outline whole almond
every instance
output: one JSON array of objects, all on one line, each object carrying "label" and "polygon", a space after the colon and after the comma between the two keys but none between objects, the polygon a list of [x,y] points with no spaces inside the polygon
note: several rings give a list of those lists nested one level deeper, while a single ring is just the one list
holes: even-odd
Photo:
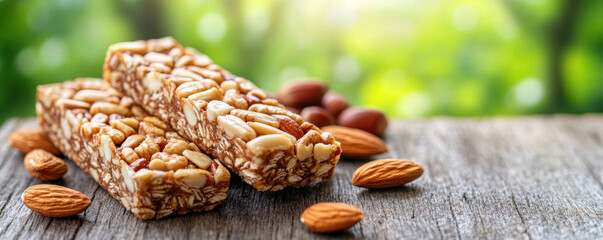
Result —
[{"label": "whole almond", "polygon": [[279,122],[280,126],[279,128],[285,132],[290,134],[294,136],[297,140],[298,139],[304,136],[304,133],[299,124],[289,117],[284,115],[272,115],[272,117],[276,118]]},{"label": "whole almond", "polygon": [[320,107],[314,106],[310,106],[303,109],[300,114],[304,120],[314,124],[315,125],[320,128],[321,127],[329,125],[333,125],[336,123],[335,118],[332,113]]},{"label": "whole almond", "polygon": [[307,106],[320,105],[321,100],[328,88],[326,84],[316,80],[311,81],[297,82],[288,84],[281,88],[277,95],[277,100],[286,106],[292,107],[296,108],[301,109]]},{"label": "whole almond", "polygon": [[30,187],[23,192],[22,196],[22,200],[25,205],[33,211],[45,216],[52,217],[66,217],[76,215],[87,209],[91,202],[89,198],[80,192],[62,186],[46,184],[41,184]]},{"label": "whole almond", "polygon": [[341,113],[338,118],[338,124],[342,126],[353,128],[361,129],[368,132],[378,136],[382,136],[388,124],[387,119],[384,114],[384,113],[378,110],[366,108],[349,108]]},{"label": "whole almond", "polygon": [[381,160],[377,160],[369,162],[365,164],[356,170],[353,176],[353,185],[366,188],[387,188],[402,185],[413,181],[422,175],[424,171],[420,165],[412,161],[395,159],[385,159]]},{"label": "whole almond", "polygon": [[377,137],[363,130],[339,126],[325,126],[321,130],[331,133],[337,141],[341,143],[343,157],[354,158],[364,158],[383,153],[388,151],[387,147],[383,141]]},{"label": "whole almond", "polygon": [[67,172],[68,168],[65,162],[61,159],[56,157],[50,153],[44,150],[40,149],[36,149],[28,153],[25,157],[24,164],[26,168],[32,176],[38,179],[45,181],[50,181],[59,179]]},{"label": "whole almond", "polygon": [[325,202],[323,203],[319,203],[311,206],[304,211],[301,216],[301,222],[314,232],[323,233],[333,232],[343,230],[351,227],[361,220],[364,216],[363,212],[357,208],[348,204],[340,203]]},{"label": "whole almond", "polygon": [[28,153],[35,149],[42,149],[46,151],[55,155],[60,155],[61,153],[59,149],[55,147],[47,135],[42,129],[34,128],[20,128],[13,132],[8,138],[9,143],[14,147],[23,153]]},{"label": "whole almond", "polygon": [[344,97],[335,93],[335,92],[330,91],[326,93],[322,99],[321,104],[323,108],[324,108],[330,112],[336,117],[340,115],[340,113],[347,109],[349,106],[349,101]]}]

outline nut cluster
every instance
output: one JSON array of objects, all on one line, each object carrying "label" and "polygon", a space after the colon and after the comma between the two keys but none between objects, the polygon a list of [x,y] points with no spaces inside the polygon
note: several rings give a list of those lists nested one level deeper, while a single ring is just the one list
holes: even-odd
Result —
[{"label": "nut cluster", "polygon": [[[374,109],[362,108],[349,108],[349,103],[347,99],[329,90],[327,85],[318,80],[310,80],[285,85],[278,93],[277,99],[290,110],[301,114],[304,120],[312,123],[333,135],[341,144],[343,157],[352,158],[368,158],[388,151],[386,144],[376,136],[382,136],[387,126],[387,120],[383,112]],[[419,164],[406,160],[386,159],[372,161],[357,169],[353,177],[353,185],[368,188],[388,188],[403,185],[420,177],[424,171]],[[306,209],[301,216],[301,222],[314,232],[325,233],[343,230],[351,227],[361,220],[364,215],[362,211],[350,205],[342,203],[318,203]],[[310,154],[302,147],[297,149],[298,154]],[[324,147],[317,144],[314,149]]]},{"label": "nut cluster", "polygon": [[339,125],[347,127],[360,129],[375,135],[382,136],[387,126],[387,120],[383,112],[374,109],[364,108],[349,108],[349,101],[344,97],[332,91],[329,91],[327,85],[321,81],[313,79],[304,81],[291,83],[282,87],[278,93],[277,99],[289,109],[300,114],[304,120],[308,121],[320,127],[331,125]]},{"label": "nut cluster", "polygon": [[[17,149],[26,154],[24,158],[24,165],[28,172],[34,177],[43,181],[52,181],[60,179],[68,170],[66,163],[61,159],[55,156],[61,154],[60,150],[54,146],[52,142],[42,129],[32,128],[19,128],[10,135],[9,142]],[[40,184],[27,188],[21,196],[24,204],[32,210],[42,215],[52,217],[66,217],[76,215],[86,210],[90,203],[90,199],[80,192],[68,188],[55,185],[45,184]]]}]

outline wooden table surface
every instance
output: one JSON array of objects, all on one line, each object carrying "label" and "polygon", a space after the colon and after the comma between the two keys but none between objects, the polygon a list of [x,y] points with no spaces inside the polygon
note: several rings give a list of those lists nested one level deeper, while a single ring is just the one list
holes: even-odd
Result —
[{"label": "wooden table surface", "polygon": [[[48,218],[32,212],[21,203],[20,195],[28,186],[44,183],[29,176],[23,165],[23,155],[9,145],[5,139],[16,128],[23,125],[36,126],[33,119],[20,120],[14,119],[5,122],[0,130],[0,239],[79,239],[86,238],[187,239],[348,239],[443,239],[603,239],[603,115],[562,116],[474,119],[437,118],[424,120],[391,122],[385,138],[391,152],[378,157],[411,159],[421,164],[425,170],[424,175],[414,182],[403,187],[380,190],[368,190],[352,186],[351,181],[353,171],[367,161],[341,159],[332,180],[300,189],[288,189],[278,192],[257,192],[234,175],[226,204],[214,211],[175,217],[156,221],[142,221],[137,219],[79,168],[68,160],[69,170],[62,180],[53,183],[79,190],[91,198],[92,204],[86,211],[75,217],[60,219]],[[333,234],[314,234],[299,221],[300,213],[311,204],[325,201],[342,202],[354,205],[364,211],[366,217],[351,229]]]}]

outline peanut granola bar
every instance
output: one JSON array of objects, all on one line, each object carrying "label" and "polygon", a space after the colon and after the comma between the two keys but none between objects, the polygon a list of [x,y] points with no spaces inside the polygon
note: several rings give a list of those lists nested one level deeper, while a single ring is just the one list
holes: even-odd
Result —
[{"label": "peanut granola bar", "polygon": [[99,79],[79,79],[75,81],[38,87],[36,108],[40,125],[47,133],[56,146],[86,172],[137,217],[141,219],[162,218],[170,215],[210,210],[224,203],[229,186],[230,174],[226,168],[199,150],[195,144],[184,139],[158,118],[151,116],[133,102],[132,98],[124,97]]},{"label": "peanut granola bar", "polygon": [[171,38],[163,38],[154,40],[118,43],[109,47],[104,66],[103,77],[113,88],[130,97],[149,112],[167,122],[183,136],[214,156],[222,163],[259,191],[276,191],[288,186],[299,187],[331,178],[341,153],[341,146],[330,133],[323,132],[314,125],[303,120],[301,116],[289,111],[275,100],[267,97],[266,93],[249,81],[231,74],[212,62],[209,58],[190,48],[184,48]]}]

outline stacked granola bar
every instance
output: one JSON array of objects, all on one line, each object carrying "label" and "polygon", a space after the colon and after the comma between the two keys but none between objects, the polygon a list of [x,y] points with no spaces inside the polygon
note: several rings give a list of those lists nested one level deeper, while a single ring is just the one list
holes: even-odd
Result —
[{"label": "stacked granola bar", "polygon": [[313,124],[305,121],[298,115],[289,111],[275,100],[267,97],[266,93],[249,81],[231,74],[214,63],[206,56],[190,48],[184,48],[171,38],[163,38],[154,40],[120,43],[109,47],[104,67],[103,77],[113,88],[134,100],[146,110],[162,120],[168,123],[184,137],[194,142],[201,148],[214,156],[222,163],[259,191],[276,191],[288,186],[300,187],[330,178],[340,157],[341,149],[340,145],[330,133],[323,132]]},{"label": "stacked granola bar", "polygon": [[299,187],[331,178],[341,154],[340,144],[333,137],[290,111],[251,82],[233,75],[216,65],[206,56],[192,49],[183,47],[171,38],[121,43],[111,46],[108,51],[103,72],[104,81],[96,79],[83,79],[38,87],[36,107],[40,126],[46,131],[55,145],[137,217],[143,219],[160,218],[175,214],[210,210],[225,202],[231,175],[224,165],[259,191],[276,191],[288,186]]}]

